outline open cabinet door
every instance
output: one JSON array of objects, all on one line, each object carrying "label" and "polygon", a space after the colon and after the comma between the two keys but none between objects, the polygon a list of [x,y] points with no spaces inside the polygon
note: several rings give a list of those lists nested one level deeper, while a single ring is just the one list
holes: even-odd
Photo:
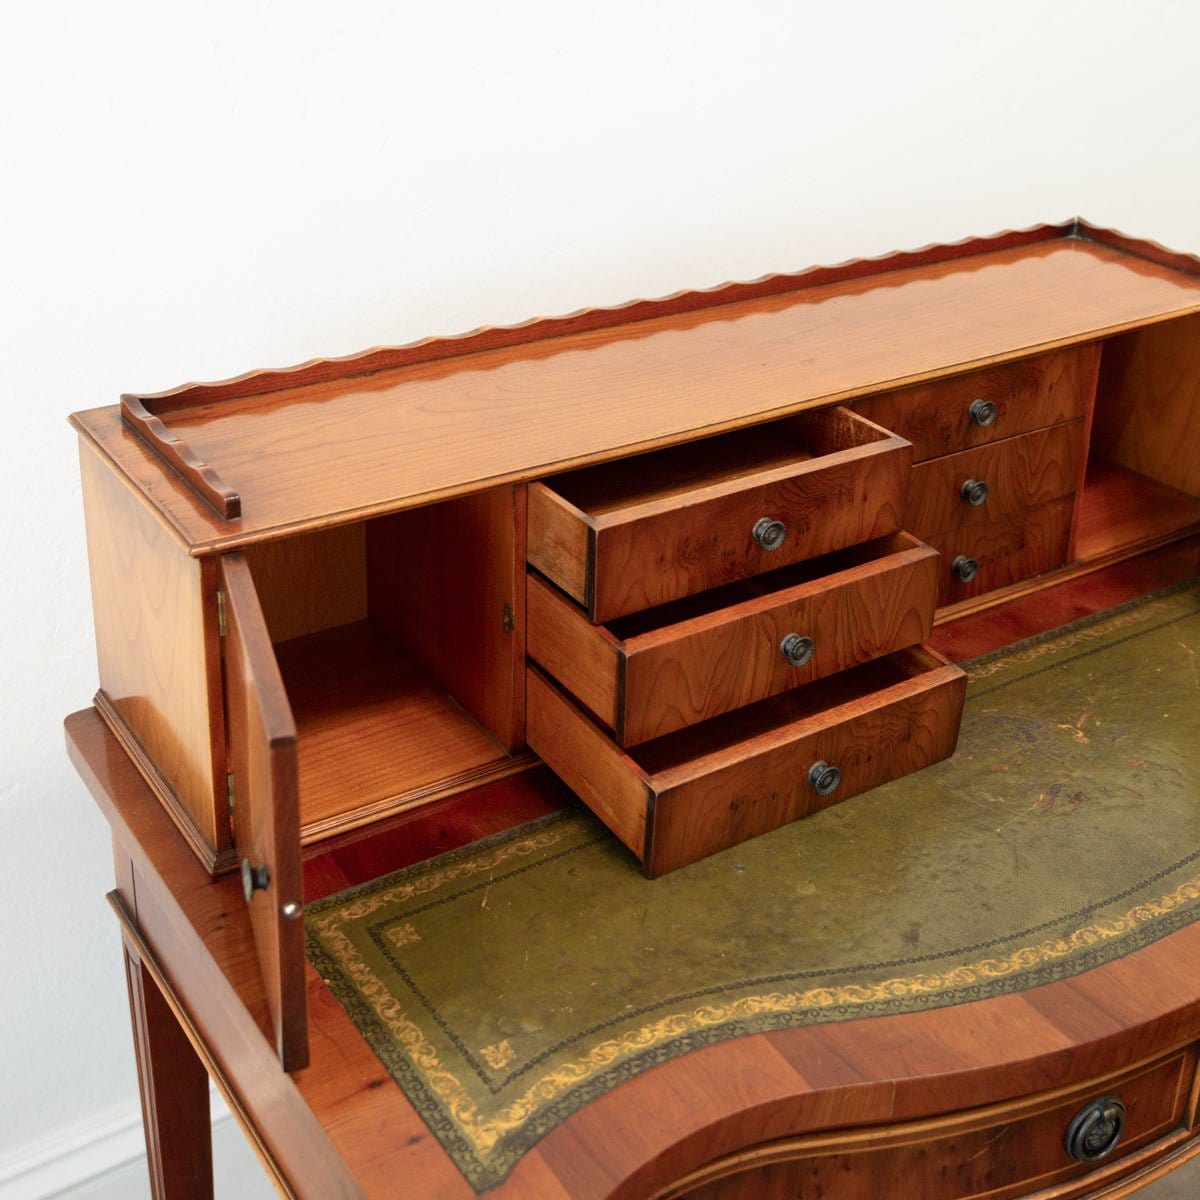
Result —
[{"label": "open cabinet door", "polygon": [[305,1066],[308,1060],[302,885],[300,854],[298,774],[295,725],[251,573],[243,555],[234,552],[221,558],[221,584],[225,599],[225,677],[228,753],[235,843],[278,1051],[284,1068],[289,1071]]}]

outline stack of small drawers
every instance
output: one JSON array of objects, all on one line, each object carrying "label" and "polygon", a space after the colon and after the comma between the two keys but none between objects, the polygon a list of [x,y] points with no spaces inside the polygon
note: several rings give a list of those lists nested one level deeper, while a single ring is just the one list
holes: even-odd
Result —
[{"label": "stack of small drawers", "polygon": [[527,738],[530,746],[638,856],[648,876],[669,871],[950,755],[957,739],[965,682],[961,672],[920,643],[929,636],[938,592],[938,554],[902,529],[912,471],[911,444],[846,408],[833,407],[566,474],[531,485],[528,493]]}]

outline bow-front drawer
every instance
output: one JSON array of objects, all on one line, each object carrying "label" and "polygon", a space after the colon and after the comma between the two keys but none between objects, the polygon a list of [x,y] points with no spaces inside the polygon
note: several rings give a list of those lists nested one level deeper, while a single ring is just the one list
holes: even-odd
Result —
[{"label": "bow-front drawer", "polygon": [[938,584],[938,554],[904,532],[600,625],[590,624],[584,610],[534,572],[528,580],[527,653],[612,731],[618,744],[629,747],[927,639],[931,631]]},{"label": "bow-front drawer", "polygon": [[549,766],[639,858],[650,878],[683,866],[949,756],[956,745],[966,685],[964,672],[924,646],[910,648],[626,750],[534,665],[527,675],[527,741]]},{"label": "bow-front drawer", "polygon": [[787,419],[555,476],[529,487],[527,561],[585,608],[591,621],[605,621],[897,531],[902,525],[912,459],[910,443],[842,407],[806,412]]}]

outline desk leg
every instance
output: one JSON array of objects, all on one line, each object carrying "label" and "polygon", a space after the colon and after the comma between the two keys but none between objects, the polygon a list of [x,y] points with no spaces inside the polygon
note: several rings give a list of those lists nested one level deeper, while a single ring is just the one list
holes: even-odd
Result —
[{"label": "desk leg", "polygon": [[208,1080],[206,1070],[133,946],[125,939],[125,961],[147,1147],[152,1194],[155,1200],[213,1200],[213,1175]]}]

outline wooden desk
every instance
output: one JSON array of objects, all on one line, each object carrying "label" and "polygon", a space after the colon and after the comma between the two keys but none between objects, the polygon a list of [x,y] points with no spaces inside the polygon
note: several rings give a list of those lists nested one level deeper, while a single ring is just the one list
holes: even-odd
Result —
[{"label": "wooden desk", "polygon": [[[783,557],[850,553],[836,571],[857,581],[876,569],[865,544],[930,576],[875,610],[907,631],[895,645],[939,682],[920,765],[953,749],[955,672],[934,651],[962,658],[1197,571],[1200,471],[1191,434],[1200,415],[1200,261],[1076,223],[566,318],[185,389],[79,415],[102,686],[94,710],[68,718],[71,757],[111,823],[155,1195],[180,1200],[209,1196],[206,1071],[216,1079],[283,1192],[307,1198],[474,1195],[307,963],[299,936],[305,866],[330,838],[401,821],[409,855],[435,853],[437,813],[471,811],[464,840],[530,815],[519,804],[473,805],[478,791],[535,767],[537,750],[654,873],[813,809],[816,763],[788,797],[743,775],[753,821],[719,827],[712,841],[663,843],[630,746],[665,714],[624,711],[619,687],[607,731],[561,697],[596,688],[554,645],[525,646],[535,601],[562,614],[540,630],[609,640],[627,613],[770,574],[788,522],[813,539]],[[492,1194],[502,1197],[684,1197],[713,1200],[796,1194],[802,1180],[863,1200],[936,1165],[947,1196],[1114,1195],[1195,1150],[1194,1044],[1200,1033],[1200,933],[1190,927],[1115,964],[1050,987],[958,1008],[752,1036],[692,1053],[620,1085],[550,1132]],[[1118,1086],[1167,1103],[1170,1116],[1107,1165],[1045,1169],[1075,1108]],[[703,694],[683,720],[703,723],[792,686],[768,672]],[[609,785],[555,750],[554,695]],[[892,655],[869,621],[835,621],[838,652]],[[820,689],[846,668],[782,651]],[[706,535],[737,516],[736,546]],[[801,497],[781,519],[757,505]],[[877,783],[858,754],[854,790]],[[739,604],[703,616],[723,628]],[[873,712],[874,692],[848,706]]]}]

